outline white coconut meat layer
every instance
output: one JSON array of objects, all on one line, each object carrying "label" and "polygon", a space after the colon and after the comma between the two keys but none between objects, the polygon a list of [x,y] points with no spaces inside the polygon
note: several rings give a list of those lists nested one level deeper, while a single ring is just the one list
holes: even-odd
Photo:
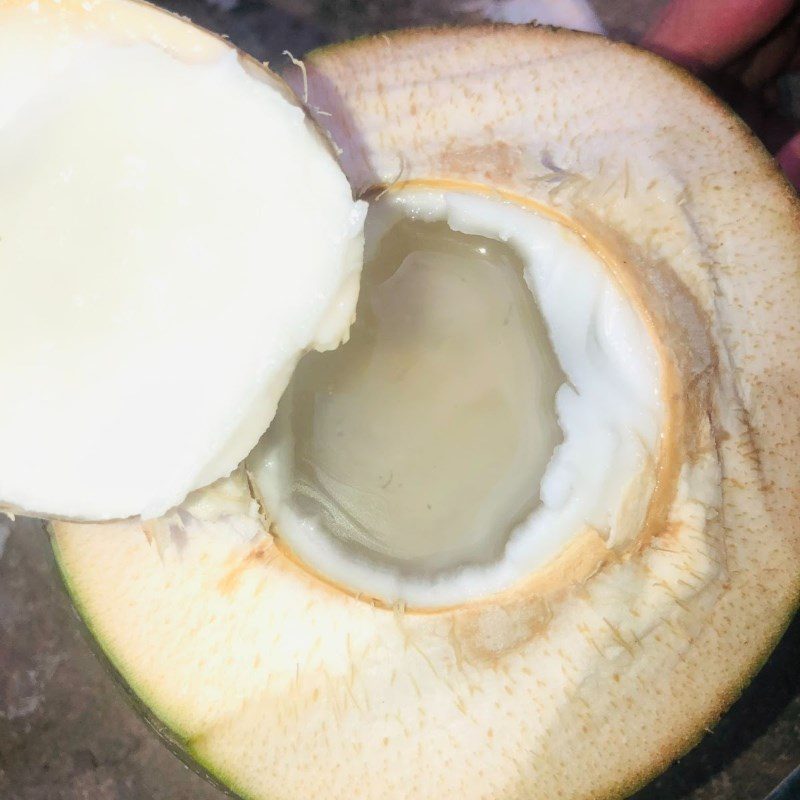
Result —
[{"label": "white coconut meat layer", "polygon": [[[337,346],[353,316],[361,262],[363,205],[352,201],[350,186],[321,138],[273,80],[240,60],[234,50],[158,11],[106,0],[98,3],[8,3],[0,21],[0,339],[0,505],[55,516],[95,519],[161,514],[192,490],[231,472],[267,427],[296,360],[308,348]],[[144,34],[132,36],[141,15]],[[117,16],[125,37],[113,28]]]},{"label": "white coconut meat layer", "polygon": [[[392,193],[372,206],[366,229],[368,245],[361,301],[351,339],[336,352],[302,361],[272,427],[247,462],[273,531],[301,561],[321,575],[357,593],[418,607],[450,606],[514,586],[551,561],[582,533],[597,532],[609,548],[625,548],[640,534],[654,487],[665,415],[659,354],[650,330],[608,268],[576,233],[531,209],[487,196],[426,190]],[[518,261],[519,282],[514,283],[514,260]]]}]

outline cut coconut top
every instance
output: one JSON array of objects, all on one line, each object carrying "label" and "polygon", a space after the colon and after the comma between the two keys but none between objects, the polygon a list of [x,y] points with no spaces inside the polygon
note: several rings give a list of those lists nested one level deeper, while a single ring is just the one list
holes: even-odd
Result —
[{"label": "cut coconut top", "polygon": [[350,188],[324,139],[277,79],[218,39],[152,7],[115,1],[42,0],[32,3],[5,3],[0,16],[0,275],[0,368],[5,378],[0,400],[0,506],[46,515],[94,520],[163,513],[194,489],[229,473],[254,445],[270,421],[295,362],[306,349],[337,346],[352,321],[362,255],[363,204],[353,202]]}]

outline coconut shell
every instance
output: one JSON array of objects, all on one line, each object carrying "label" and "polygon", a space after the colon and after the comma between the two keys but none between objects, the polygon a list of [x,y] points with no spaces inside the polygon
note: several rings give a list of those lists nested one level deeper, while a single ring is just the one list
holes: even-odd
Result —
[{"label": "coconut shell", "polygon": [[[649,318],[676,376],[669,393],[677,431],[669,447],[677,465],[661,523],[637,548],[549,591],[510,592],[482,602],[427,615],[383,608],[339,591],[296,565],[268,536],[239,535],[236,525],[257,512],[187,513],[163,522],[164,549],[136,522],[98,526],[56,524],[53,543],[72,596],[106,653],[147,705],[184,740],[188,753],[245,796],[297,798],[597,798],[627,795],[692,745],[737,696],[778,639],[800,599],[800,205],[769,156],[739,120],[697,81],[656,56],[593,36],[542,28],[480,27],[395,33],[317,51],[307,60],[307,104],[341,151],[341,161],[353,186],[362,193],[419,181],[515,197],[551,210],[602,252]],[[302,96],[303,75],[290,79]]]}]

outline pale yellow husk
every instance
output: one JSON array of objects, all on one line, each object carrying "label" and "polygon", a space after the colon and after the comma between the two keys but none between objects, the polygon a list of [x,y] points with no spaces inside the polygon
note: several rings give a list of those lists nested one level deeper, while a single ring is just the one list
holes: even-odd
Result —
[{"label": "pale yellow husk", "polygon": [[800,585],[800,216],[797,200],[750,132],[698,83],[654,56],[594,37],[544,29],[498,27],[401,33],[320,51],[307,61],[309,102],[334,138],[350,181],[359,190],[415,179],[459,182],[515,194],[564,216],[603,252],[646,310],[677,373],[671,402],[680,422],[675,485],[659,527],[633,552],[599,562],[573,586],[565,579],[431,615],[381,608],[331,587],[297,566],[259,529],[258,511],[234,503],[228,515],[188,508],[156,532],[167,544],[159,548],[137,522],[98,527],[59,524],[53,529],[56,554],[76,602],[104,649],[142,699],[182,737],[193,755],[242,794],[256,798],[599,798],[625,794],[688,747],[734,698],[775,642],[797,603]]}]

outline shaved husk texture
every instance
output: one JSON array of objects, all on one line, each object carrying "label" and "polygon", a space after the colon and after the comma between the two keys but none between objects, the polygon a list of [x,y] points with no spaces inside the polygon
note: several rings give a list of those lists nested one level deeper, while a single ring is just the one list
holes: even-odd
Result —
[{"label": "shaved husk texture", "polygon": [[675,446],[681,467],[662,526],[637,551],[603,561],[592,574],[549,594],[521,589],[432,615],[380,608],[327,585],[291,561],[269,536],[250,537],[257,509],[226,512],[182,511],[147,533],[135,522],[97,526],[56,524],[53,543],[73,598],[109,657],[141,697],[185,742],[187,751],[237,791],[254,798],[600,798],[626,795],[689,747],[733,700],[777,640],[797,604],[800,584],[800,220],[797,200],[759,143],[703,86],[657,57],[592,36],[538,28],[485,27],[396,33],[319,51],[307,60],[308,102],[331,133],[351,183],[361,192],[407,181],[435,181],[516,195],[561,215],[600,251],[642,304],[678,376],[669,398],[681,427]]}]

